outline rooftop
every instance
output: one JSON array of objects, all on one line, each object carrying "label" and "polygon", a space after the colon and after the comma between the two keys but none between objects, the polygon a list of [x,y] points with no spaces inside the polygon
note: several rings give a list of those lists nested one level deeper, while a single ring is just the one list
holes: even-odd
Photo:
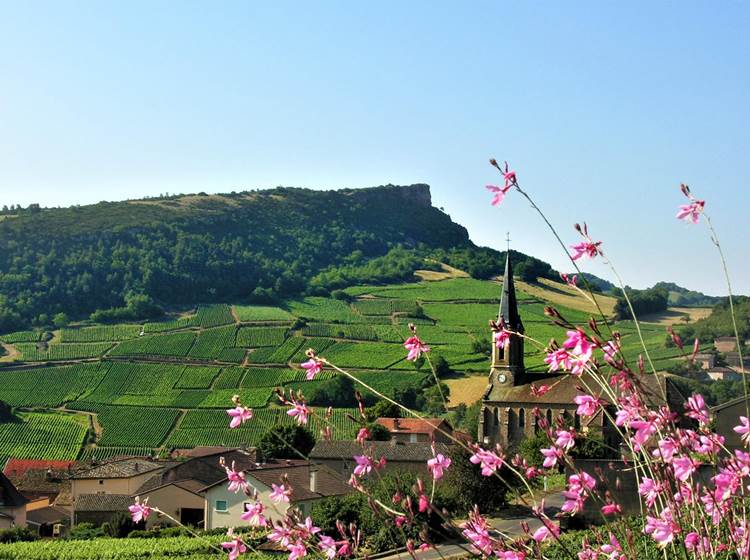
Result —
[{"label": "rooftop", "polygon": [[391,432],[406,433],[415,433],[432,434],[439,428],[443,430],[450,431],[451,429],[446,420],[441,418],[428,418],[424,419],[414,418],[377,418],[376,423],[385,427]]},{"label": "rooftop", "polygon": [[[365,450],[370,450],[375,459],[382,457],[387,461],[398,462],[425,462],[433,457],[432,447],[430,443],[403,443],[392,441],[387,442],[373,441],[368,441],[365,446]],[[360,455],[364,452],[362,447],[357,441],[319,441],[309,455],[311,459],[336,459],[352,461],[355,455]],[[436,453],[442,453],[447,455],[452,447],[442,443],[435,443],[434,447]]]},{"label": "rooftop", "polygon": [[9,507],[19,507],[25,505],[29,500],[22,495],[8,478],[5,474],[0,473],[0,506]]},{"label": "rooftop", "polygon": [[127,512],[129,506],[133,504],[133,500],[129,495],[111,494],[82,494],[77,497],[75,504],[75,508],[76,512],[107,512],[122,511]]},{"label": "rooftop", "polygon": [[140,457],[131,457],[127,458],[116,458],[99,464],[75,474],[70,478],[77,479],[95,479],[118,478],[130,478],[161,469],[165,467],[165,463],[159,463]]}]

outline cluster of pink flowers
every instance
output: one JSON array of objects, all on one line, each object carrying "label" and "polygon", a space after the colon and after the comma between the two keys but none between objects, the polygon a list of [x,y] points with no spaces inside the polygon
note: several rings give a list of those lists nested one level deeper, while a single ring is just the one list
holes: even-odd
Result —
[{"label": "cluster of pink flowers", "polygon": [[678,219],[695,224],[699,223],[700,215],[704,212],[705,206],[705,201],[696,199],[691,193],[689,187],[683,183],[680,187],[683,194],[690,200],[689,204],[684,205],[680,205],[676,217]]}]

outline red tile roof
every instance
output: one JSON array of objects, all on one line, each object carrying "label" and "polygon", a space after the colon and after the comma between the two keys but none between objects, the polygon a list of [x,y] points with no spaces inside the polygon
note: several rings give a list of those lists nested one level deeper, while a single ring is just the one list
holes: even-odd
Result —
[{"label": "red tile roof", "polygon": [[28,460],[24,459],[10,458],[6,463],[3,472],[6,475],[15,478],[23,477],[28,470],[45,470],[49,469],[58,470],[65,470],[72,465],[76,465],[76,461],[52,460]]},{"label": "red tile roof", "polygon": [[425,419],[411,418],[377,418],[376,423],[385,427],[391,432],[404,433],[416,433],[431,434],[435,432],[438,428],[444,431],[452,431],[446,420],[439,418],[429,418]]}]

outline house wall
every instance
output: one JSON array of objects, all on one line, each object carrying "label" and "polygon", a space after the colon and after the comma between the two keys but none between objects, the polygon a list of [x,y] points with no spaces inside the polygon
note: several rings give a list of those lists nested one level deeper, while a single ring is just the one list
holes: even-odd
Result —
[{"label": "house wall", "polygon": [[[237,493],[231,492],[227,489],[227,484],[222,483],[214,486],[206,491],[205,498],[205,528],[209,530],[221,527],[233,527],[247,524],[239,518],[245,510],[244,503],[252,503],[253,499],[241,492]],[[270,520],[283,518],[290,504],[276,504],[270,500],[271,489],[246,473],[246,480],[258,491],[258,498],[265,508],[266,518]],[[227,512],[216,511],[216,503],[219,499],[227,502]]]},{"label": "house wall", "polygon": [[41,497],[36,499],[35,499],[26,504],[26,512],[31,511],[48,507],[50,506],[50,502],[49,497]]},{"label": "house wall", "polygon": [[[493,446],[497,444],[504,446],[513,446],[518,444],[527,437],[533,437],[538,430],[538,422],[533,413],[534,407],[521,403],[486,403],[482,408],[480,418],[479,435],[481,444]],[[541,403],[538,407],[545,418],[554,422],[559,415],[567,418],[569,425],[573,427],[579,428],[580,417],[575,414],[577,407],[574,403],[566,404],[551,403],[547,405]]]},{"label": "house wall", "polygon": [[73,524],[87,523],[91,523],[95,525],[101,525],[106,522],[108,522],[119,512],[115,511],[73,511]]},{"label": "house wall", "polygon": [[[310,456],[310,460],[314,463],[327,468],[339,474],[345,480],[349,479],[356,464],[353,459],[341,459],[319,458]],[[399,471],[408,471],[423,475],[429,472],[426,465],[426,461],[406,461],[388,460],[384,472]]]},{"label": "house wall", "polygon": [[99,493],[110,494],[133,495],[144,482],[156,474],[156,470],[150,472],[127,478],[80,479],[72,479],[72,494],[74,499],[81,494],[95,494]]},{"label": "house wall", "polygon": [[0,507],[0,512],[13,518],[9,519],[5,517],[0,517],[0,529],[6,529],[14,527],[26,527],[26,507],[24,506],[14,508],[4,507]]},{"label": "house wall", "polygon": [[[173,485],[168,485],[140,495],[141,502],[148,497],[149,505],[158,508],[179,521],[180,519],[180,512],[182,508],[192,508],[205,510],[205,498]],[[155,525],[173,525],[174,522],[165,517],[159,517],[154,515],[149,517],[147,521],[147,528],[151,528]]]},{"label": "house wall", "polygon": [[716,432],[725,438],[725,446],[729,449],[738,449],[743,447],[741,436],[732,429],[739,424],[739,416],[747,416],[747,406],[744,400],[740,400],[735,403],[719,410],[714,413],[715,417]]}]

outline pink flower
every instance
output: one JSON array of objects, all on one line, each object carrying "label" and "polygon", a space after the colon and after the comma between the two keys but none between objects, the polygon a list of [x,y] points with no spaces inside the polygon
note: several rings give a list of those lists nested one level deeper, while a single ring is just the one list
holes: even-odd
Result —
[{"label": "pink flower", "polygon": [[140,498],[136,495],[135,503],[128,508],[131,514],[132,520],[135,523],[139,523],[144,520],[148,518],[151,512],[151,508],[147,506],[148,496],[141,504]]},{"label": "pink flower", "polygon": [[406,340],[403,346],[409,351],[406,359],[409,361],[414,361],[420,358],[422,353],[425,352],[425,353],[430,351],[430,347],[426,345],[416,336],[412,336]]},{"label": "pink flower", "polygon": [[322,371],[322,362],[317,358],[314,357],[299,365],[306,370],[306,378],[308,381],[313,380],[315,376]]},{"label": "pink flower", "polygon": [[685,537],[685,545],[686,549],[691,550],[691,551],[696,549],[700,540],[698,533],[694,532],[689,532]]},{"label": "pink flower", "polygon": [[232,528],[230,528],[226,535],[230,537],[229,541],[221,543],[222,548],[229,550],[228,559],[231,560],[236,560],[240,555],[248,551],[245,544],[239,536],[234,536]]},{"label": "pink flower", "polygon": [[333,560],[336,555],[336,541],[332,537],[325,535],[319,535],[319,548],[329,560]]},{"label": "pink flower", "polygon": [[668,508],[662,511],[659,518],[647,516],[644,532],[652,536],[659,546],[664,547],[673,541],[675,533],[679,532],[679,526],[673,520],[671,512]]},{"label": "pink flower", "polygon": [[486,556],[490,556],[493,552],[493,546],[494,542],[489,533],[490,528],[485,518],[481,516],[476,508],[469,513],[469,520],[459,526],[463,529],[462,533],[475,548]]},{"label": "pink flower", "polygon": [[688,411],[686,415],[696,420],[701,424],[704,425],[709,423],[710,419],[704,398],[699,394],[694,394],[688,398],[685,407]]},{"label": "pink flower", "polygon": [[606,503],[601,509],[602,515],[609,516],[621,513],[622,509],[620,505],[615,503]]},{"label": "pink flower", "polygon": [[371,435],[370,431],[365,427],[362,427],[358,432],[356,439],[361,445],[363,445],[365,440],[370,439]]},{"label": "pink flower", "polygon": [[229,483],[227,489],[231,492],[236,493],[241,490],[244,492],[248,487],[244,472],[240,471],[238,472],[234,470],[235,464],[233,461],[231,468],[225,467],[226,472]]},{"label": "pink flower", "polygon": [[426,495],[424,494],[420,494],[418,502],[418,509],[420,513],[423,513],[429,510],[430,506],[430,502]]},{"label": "pink flower", "polygon": [[262,503],[257,501],[253,504],[247,505],[245,512],[240,515],[241,519],[250,523],[250,525],[260,527],[267,527],[267,521],[264,515],[264,507]]},{"label": "pink flower", "polygon": [[494,332],[493,336],[495,344],[499,348],[504,348],[510,339],[510,333],[504,329],[499,331]]},{"label": "pink flower", "polygon": [[577,285],[577,275],[574,275],[571,277],[564,273],[560,273],[560,276],[563,281],[567,284],[571,286],[576,287]]},{"label": "pink flower", "polygon": [[298,523],[297,526],[299,529],[302,536],[306,539],[308,539],[312,536],[320,532],[321,530],[319,527],[315,526],[311,517],[307,516],[304,523]]},{"label": "pink flower", "polygon": [[647,420],[631,421],[629,427],[636,430],[636,432],[632,439],[634,444],[634,450],[639,451],[644,444],[658,431],[658,423],[656,419]]},{"label": "pink flower", "polygon": [[750,422],[746,416],[740,416],[740,425],[733,428],[733,431],[741,435],[743,442],[747,445],[750,441]]},{"label": "pink flower", "polygon": [[532,538],[537,542],[541,543],[550,537],[558,537],[560,533],[559,525],[543,520],[544,525],[540,527],[532,534]]},{"label": "pink flower", "polygon": [[438,480],[442,478],[445,470],[449,468],[452,462],[450,458],[446,457],[443,454],[439,453],[434,457],[427,461],[427,466],[433,476],[434,480]]},{"label": "pink flower", "polygon": [[599,400],[589,395],[577,395],[574,399],[574,403],[578,405],[576,412],[579,416],[589,417],[595,414],[600,404]]},{"label": "pink flower", "polygon": [[551,448],[543,448],[539,450],[545,458],[542,466],[545,468],[552,468],[556,466],[558,461],[562,459],[563,453],[561,449],[555,447]]},{"label": "pink flower", "polygon": [[556,436],[555,445],[563,450],[567,451],[574,447],[575,443],[575,435],[572,431],[566,430],[556,430]]},{"label": "pink flower", "polygon": [[704,200],[693,199],[691,203],[686,205],[680,205],[676,218],[687,222],[691,222],[696,225],[699,221],[700,214],[704,212],[705,202]]},{"label": "pink flower", "polygon": [[293,399],[293,408],[288,411],[287,415],[294,417],[299,425],[306,425],[308,422],[308,417],[310,410],[303,401],[298,401]]},{"label": "pink flower", "polygon": [[574,252],[571,256],[572,260],[577,260],[583,257],[593,258],[600,254],[600,250],[601,242],[584,241],[574,245],[570,245]]},{"label": "pink flower", "polygon": [[676,478],[682,482],[686,482],[696,470],[696,464],[690,457],[685,456],[673,459],[672,464]]},{"label": "pink flower", "polygon": [[501,187],[493,185],[488,184],[486,187],[488,191],[495,193],[490,205],[497,206],[503,201],[506,194],[510,189],[510,186]]},{"label": "pink flower", "polygon": [[551,388],[547,385],[542,385],[538,386],[538,387],[532,384],[531,383],[530,388],[532,395],[538,397],[543,395],[547,393],[550,389]]},{"label": "pink flower", "polygon": [[288,545],[287,547],[290,552],[288,560],[296,560],[303,557],[307,556],[307,550],[304,544],[300,541],[296,542],[296,543]]},{"label": "pink flower", "polygon": [[285,484],[279,485],[272,483],[272,491],[269,496],[271,500],[277,503],[289,503],[289,498],[291,495],[291,489],[286,488]]},{"label": "pink flower", "polygon": [[562,346],[580,360],[587,363],[591,358],[593,354],[593,346],[583,331],[577,330],[567,331],[567,339]]},{"label": "pink flower", "polygon": [[495,453],[477,447],[474,454],[470,457],[470,461],[474,464],[479,464],[481,467],[481,474],[484,476],[491,476],[499,468],[503,466],[503,459]]},{"label": "pink flower", "polygon": [[229,409],[225,412],[231,417],[229,428],[237,428],[246,421],[251,419],[253,416],[253,411],[246,407],[239,405],[233,409]]},{"label": "pink flower", "polygon": [[642,481],[639,485],[638,491],[646,500],[648,507],[653,507],[659,495],[663,490],[662,484],[647,477],[643,477]]},{"label": "pink flower", "polygon": [[360,455],[354,457],[357,466],[355,467],[353,472],[354,476],[360,476],[365,475],[370,473],[375,464],[372,458],[366,455]]},{"label": "pink flower", "polygon": [[556,371],[562,369],[567,369],[569,364],[570,360],[568,353],[565,349],[559,349],[552,352],[548,353],[544,360],[545,363],[549,364],[549,372]]}]

